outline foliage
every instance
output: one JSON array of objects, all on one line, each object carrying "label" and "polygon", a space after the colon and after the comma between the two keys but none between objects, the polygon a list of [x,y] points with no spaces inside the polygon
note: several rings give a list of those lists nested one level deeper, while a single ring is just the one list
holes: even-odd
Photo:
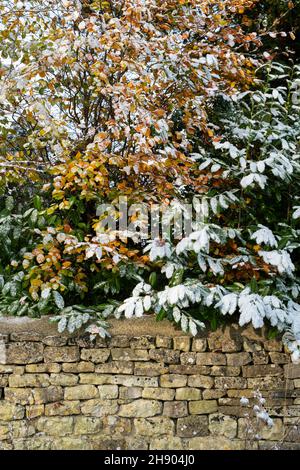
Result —
[{"label": "foliage", "polygon": [[[279,43],[288,33],[290,41],[297,32],[293,23],[283,32],[290,10],[299,11],[292,2],[280,2],[280,21],[273,20],[275,12],[268,1],[157,0],[93,1],[50,0],[47,10],[36,0],[21,2],[3,0],[0,7],[0,211],[0,241],[3,247],[0,257],[1,290],[0,311],[6,314],[38,316],[53,313],[61,331],[87,325],[91,333],[105,335],[107,318],[112,315],[130,317],[155,311],[158,319],[167,318],[194,334],[208,322],[213,329],[229,315],[243,324],[252,322],[256,329],[266,324],[286,331],[300,342],[299,269],[299,208],[300,68],[297,63],[275,61],[265,37]],[[175,237],[175,227],[166,237],[156,236],[146,242],[136,228],[142,226],[139,214],[133,210],[129,216],[132,231],[121,228],[122,210],[119,197],[126,197],[130,205],[137,204],[150,209],[157,203],[170,220],[189,203],[193,205],[192,232],[180,240]],[[105,213],[99,215],[99,204],[113,204],[116,210],[109,216],[117,223],[114,231],[103,230]],[[293,355],[298,358],[298,342]]]}]

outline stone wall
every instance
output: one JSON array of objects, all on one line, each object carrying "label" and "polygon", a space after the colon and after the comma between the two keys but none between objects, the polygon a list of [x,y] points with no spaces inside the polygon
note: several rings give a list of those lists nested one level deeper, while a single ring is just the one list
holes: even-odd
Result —
[{"label": "stone wall", "polygon": [[241,396],[252,398],[254,390],[259,389],[266,398],[266,406],[274,421],[274,427],[263,429],[255,446],[263,449],[272,448],[278,441],[281,448],[300,449],[300,365],[292,365],[280,342],[266,339],[262,331],[257,333],[251,328],[242,329],[234,325],[196,338],[184,335],[166,322],[157,323],[151,317],[139,320],[112,322],[112,337],[107,341],[99,339],[93,343],[85,335],[72,337],[60,335],[44,321],[0,320],[0,449],[188,449],[245,449],[245,408],[240,405]]}]

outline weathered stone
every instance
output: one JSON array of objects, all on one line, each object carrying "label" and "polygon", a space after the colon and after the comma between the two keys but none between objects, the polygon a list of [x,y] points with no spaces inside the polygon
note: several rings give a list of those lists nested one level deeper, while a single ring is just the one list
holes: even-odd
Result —
[{"label": "weathered stone", "polygon": [[9,381],[9,386],[18,388],[21,387],[48,387],[50,384],[49,375],[45,374],[34,374],[14,375],[14,374],[10,376]]},{"label": "weathered stone", "polygon": [[[277,418],[273,419],[273,426],[271,427],[264,426],[262,430],[259,433],[261,437],[261,439],[272,441],[280,441],[284,436],[284,432],[285,432],[283,424],[281,419],[275,419]],[[289,435],[289,441],[290,439],[291,435],[290,437]]]},{"label": "weathered stone", "polygon": [[158,336],[160,335],[156,336],[156,347],[159,348],[166,348],[168,349],[172,348],[172,338],[165,336]]},{"label": "weathered stone", "polygon": [[101,363],[103,363],[107,361],[110,355],[110,350],[108,349],[85,349],[85,348],[81,350],[81,360],[86,361],[90,361],[96,364]]},{"label": "weathered stone", "polygon": [[218,449],[219,450],[244,450],[244,442],[242,441],[230,439],[222,436],[213,436],[201,437],[195,437],[188,440],[187,445],[187,450],[214,450]]},{"label": "weathered stone", "polygon": [[[300,430],[299,419],[298,422],[296,425],[291,426],[287,426],[285,430],[286,432],[287,437],[290,442],[295,442],[299,444],[300,447]],[[266,438],[265,436],[264,438]]]},{"label": "weathered stone", "polygon": [[240,352],[242,353],[238,353],[226,354],[227,361],[227,365],[230,366],[242,366],[251,363],[252,359],[249,353],[247,352]]},{"label": "weathered stone", "polygon": [[102,427],[102,423],[100,419],[97,417],[80,416],[76,416],[74,419],[74,434],[84,435],[97,433],[97,432],[101,431]]},{"label": "weathered stone", "polygon": [[111,399],[118,398],[119,391],[118,390],[118,386],[116,385],[102,385],[98,387],[99,394],[99,398],[103,400],[107,399]]},{"label": "weathered stone", "polygon": [[214,379],[212,377],[208,376],[194,375],[192,375],[188,377],[188,386],[191,387],[196,387],[208,389],[213,387],[214,383]]},{"label": "weathered stone", "polygon": [[[271,441],[277,441],[282,439],[284,434],[284,429],[283,424],[281,419],[276,419],[276,417],[273,421],[273,426],[269,427],[263,424],[259,428],[257,433],[260,437],[260,439],[265,439]],[[244,418],[240,418],[238,421],[238,437],[241,439],[245,439],[246,435],[249,431],[248,430],[249,427],[248,420]]]},{"label": "weathered stone", "polygon": [[[243,449],[245,439],[237,435],[237,423],[254,404],[253,391],[259,389],[265,398],[268,411],[274,422],[274,428],[263,427],[259,442],[255,442],[254,448],[268,448],[266,444],[277,445],[281,441],[283,424],[289,432],[284,439],[285,448],[299,443],[300,395],[300,379],[299,366],[290,363],[290,354],[277,350],[281,345],[268,344],[268,354],[264,348],[266,340],[265,330],[257,331],[248,327],[241,329],[235,325],[231,334],[227,326],[213,333],[202,334],[195,338],[171,333],[164,336],[165,327],[163,322],[160,335],[155,336],[154,328],[129,327],[130,333],[104,340],[91,341],[89,335],[66,337],[57,335],[47,336],[41,335],[39,340],[34,339],[34,330],[27,336],[16,336],[12,343],[8,334],[2,345],[8,349],[13,345],[14,351],[29,342],[29,352],[22,351],[21,362],[0,364],[0,449],[60,449],[80,449],[127,450],[155,448],[160,449]],[[77,349],[77,359],[71,362],[60,355],[72,348]],[[47,351],[52,348],[62,359],[47,358]],[[241,406],[240,399],[244,396],[250,399],[250,408]],[[32,357],[32,348],[38,348],[38,360]],[[78,359],[79,351],[89,360]],[[114,360],[125,353],[126,360]],[[245,349],[241,351],[241,331]],[[207,351],[207,335],[212,352]],[[19,414],[13,415],[11,410],[16,408]],[[49,429],[44,423],[50,419]],[[174,437],[174,428],[177,423],[177,432]],[[111,357],[111,348],[115,351]],[[147,322],[146,318],[139,323]]]},{"label": "weathered stone", "polygon": [[9,424],[7,423],[5,423],[1,424],[0,422],[0,444],[2,440],[5,440],[9,438],[10,428]]},{"label": "weathered stone", "polygon": [[111,384],[127,386],[146,387],[158,387],[158,378],[156,377],[148,377],[136,376],[116,375],[109,375],[111,376],[107,376],[106,383]]},{"label": "weathered stone", "polygon": [[276,376],[282,376],[283,374],[283,370],[280,366],[272,364],[267,365],[244,366],[242,368],[243,376],[246,377],[253,378],[251,377]]},{"label": "weathered stone", "polygon": [[[274,352],[270,352],[269,355],[272,363],[277,364],[288,364],[290,361],[290,356],[289,354]],[[300,371],[300,368],[299,369]]]},{"label": "weathered stone", "polygon": [[[243,398],[241,397],[249,398],[253,398],[253,390],[241,389],[243,390],[233,389],[231,390],[227,390],[227,396],[231,398]],[[264,393],[261,395],[265,395],[265,393]]]},{"label": "weathered stone", "polygon": [[280,340],[272,339],[274,340],[270,340],[264,341],[263,345],[265,350],[268,351],[277,352],[281,352],[283,348],[283,345],[281,340]]},{"label": "weathered stone", "polygon": [[217,399],[222,397],[226,395],[227,392],[223,390],[216,390],[212,389],[210,390],[203,390],[202,394],[202,398],[205,400]]},{"label": "weathered stone", "polygon": [[73,363],[64,363],[62,364],[62,368],[63,372],[70,373],[75,373],[94,372],[95,370],[95,366],[92,362],[84,361],[79,361],[81,362]]},{"label": "weathered stone", "polygon": [[63,388],[59,386],[48,386],[50,387],[40,388],[36,388],[32,389],[33,399],[34,397],[34,403],[38,404],[55,402],[63,399]]},{"label": "weathered stone", "polygon": [[101,432],[99,435],[95,436],[91,436],[90,442],[91,442],[93,451],[94,450],[106,450],[104,451],[110,450],[108,451],[115,450],[127,450],[127,447],[126,440],[121,438],[118,439],[105,436],[103,436]]},{"label": "weathered stone", "polygon": [[[96,366],[95,371],[96,373],[107,374],[133,374],[134,366],[133,367],[133,362],[125,361],[113,361],[106,363],[100,364]],[[140,364],[135,365],[139,367]]]},{"label": "weathered stone", "polygon": [[186,386],[187,382],[187,376],[174,374],[169,374],[165,375],[162,375],[160,379],[160,386],[163,387],[167,387],[171,388],[182,387]]},{"label": "weathered stone", "polygon": [[73,432],[73,417],[39,417],[35,424],[38,431],[43,432],[51,436],[64,436]]},{"label": "weathered stone", "polygon": [[15,421],[11,422],[9,426],[10,428],[10,433],[9,431],[10,436],[12,439],[25,438],[31,436],[35,434],[35,428],[27,421],[29,420],[21,420],[19,421]]},{"label": "weathered stone", "polygon": [[128,336],[124,335],[119,335],[115,336],[112,336],[109,341],[109,347],[112,348],[128,348],[130,345],[130,339]]},{"label": "weathered stone", "polygon": [[6,400],[12,403],[23,405],[32,404],[34,404],[34,400],[33,393],[31,389],[29,389],[15,388],[9,387],[4,389],[4,393],[5,397]]},{"label": "weathered stone", "polygon": [[68,339],[68,344],[71,345],[76,345],[80,347],[81,348],[107,348],[108,346],[107,342],[107,338],[102,338],[99,336],[95,337],[97,338],[92,338],[90,334],[86,333],[78,337],[77,336]]},{"label": "weathered stone", "polygon": [[143,399],[138,399],[128,404],[120,405],[119,416],[124,417],[151,417],[156,415],[161,414],[162,409],[162,405],[159,401]]},{"label": "weathered stone", "polygon": [[182,418],[178,418],[177,423],[176,431],[176,435],[185,438],[200,436],[205,436],[209,435],[208,420],[207,416],[201,415],[202,416],[192,415],[194,416],[189,416]]},{"label": "weathered stone", "polygon": [[57,335],[53,336],[50,336],[44,337],[42,341],[44,345],[58,347],[65,346],[67,343],[67,338],[62,336],[58,336]]},{"label": "weathered stone", "polygon": [[178,364],[180,359],[180,351],[176,351],[167,349],[153,349],[149,351],[149,358],[158,362],[163,362],[167,364]]},{"label": "weathered stone", "polygon": [[0,400],[0,421],[10,421],[14,420],[21,419],[24,417],[25,412],[24,407],[4,401]]},{"label": "weathered stone", "polygon": [[276,406],[269,409],[268,410],[269,414],[272,416],[283,417],[287,418],[288,417],[297,417],[299,423],[300,413],[300,407],[299,405],[289,406],[285,406],[283,403],[283,406]]},{"label": "weathered stone", "polygon": [[42,363],[38,364],[32,364],[26,365],[25,369],[26,373],[33,373],[37,374],[44,373],[59,373],[61,369],[61,365],[56,363]]},{"label": "weathered stone", "polygon": [[40,416],[44,416],[45,406],[44,404],[40,404],[38,405],[30,405],[26,406],[26,418],[29,420],[34,419]]},{"label": "weathered stone", "polygon": [[93,398],[98,397],[98,389],[93,385],[76,385],[78,386],[70,387],[66,387],[64,392],[64,396],[65,400],[85,400]]},{"label": "weathered stone", "polygon": [[[1,441],[1,425],[0,428],[0,449],[1,451],[8,450],[14,450],[14,446],[6,441]],[[15,450],[17,450],[16,448],[15,446]]]},{"label": "weathered stone", "polygon": [[176,350],[187,352],[190,350],[191,338],[187,336],[177,336],[173,338],[173,348]]},{"label": "weathered stone", "polygon": [[300,364],[288,364],[284,366],[284,376],[289,379],[293,379],[300,378]]},{"label": "weathered stone", "polygon": [[81,409],[81,413],[85,415],[100,417],[117,414],[119,406],[116,400],[108,400],[92,399],[82,402]]},{"label": "weathered stone", "polygon": [[138,337],[133,337],[130,341],[130,347],[134,349],[140,350],[141,349],[154,349],[155,347],[155,337],[151,336],[140,336]]},{"label": "weathered stone", "polygon": [[205,352],[207,348],[207,342],[206,338],[193,338],[191,350],[197,352]]},{"label": "weathered stone", "polygon": [[227,326],[223,329],[220,328],[214,332],[210,332],[208,338],[208,345],[210,350],[212,351],[233,352],[240,351],[242,344],[241,335],[240,337],[239,330],[233,325],[231,326]]},{"label": "weathered stone", "polygon": [[0,363],[0,374],[9,374],[14,373],[18,375],[22,375],[24,372],[25,368],[21,366],[5,365]]},{"label": "weathered stone", "polygon": [[92,339],[95,346],[95,348],[109,348],[110,346],[110,339],[111,338],[107,337],[104,338],[99,335],[96,335],[96,336],[94,339],[89,333],[87,334],[90,340]]},{"label": "weathered stone", "polygon": [[148,363],[135,363],[134,368],[134,373],[135,375],[154,376],[159,376],[168,373],[168,368],[162,364],[156,363],[152,363],[146,362]]},{"label": "weathered stone", "polygon": [[246,409],[239,404],[240,405],[236,406],[219,405],[218,410],[218,412],[222,414],[231,416],[236,417],[244,417],[246,412]]},{"label": "weathered stone", "polygon": [[44,348],[41,343],[33,342],[18,342],[14,343],[9,343],[6,348],[6,362],[10,364],[22,364],[37,363],[43,361],[43,354]]},{"label": "weathered stone", "polygon": [[259,450],[282,450],[280,451],[287,450],[293,451],[298,450],[300,450],[300,442],[299,444],[294,442],[282,442],[278,443],[278,444],[271,441],[270,442],[266,441],[259,441]]},{"label": "weathered stone", "polygon": [[178,418],[187,416],[188,414],[187,402],[185,401],[166,401],[164,402],[163,411],[163,415],[166,416],[173,418]]},{"label": "weathered stone", "polygon": [[70,386],[75,385],[77,384],[79,379],[77,374],[71,374],[61,373],[59,374],[51,374],[50,377],[50,383],[53,385]]},{"label": "weathered stone", "polygon": [[217,389],[219,388],[223,390],[230,389],[235,389],[233,388],[240,389],[247,388],[247,381],[245,378],[239,377],[216,377],[215,380],[215,386]]},{"label": "weathered stone", "polygon": [[188,387],[185,387],[181,388],[177,388],[176,391],[175,399],[178,400],[200,400],[201,398],[201,391],[197,388]]},{"label": "weathered stone", "polygon": [[219,330],[209,332],[209,335],[207,339],[208,343],[208,346],[209,350],[214,351],[222,351],[222,346],[224,339],[224,333],[221,329],[217,329]]},{"label": "weathered stone", "polygon": [[243,343],[243,347],[244,351],[248,352],[257,353],[261,351],[262,351],[262,347],[261,343],[247,339],[245,339]]},{"label": "weathered stone", "polygon": [[231,367],[223,366],[213,366],[211,369],[211,375],[214,376],[232,376],[232,377],[240,375],[241,369],[240,367],[235,367],[229,366]]},{"label": "weathered stone", "polygon": [[166,388],[153,388],[147,387],[149,388],[144,388],[142,392],[142,397],[145,398],[160,400],[164,401],[173,400],[175,396],[175,391],[174,389]]},{"label": "weathered stone", "polygon": [[237,434],[237,420],[227,415],[220,414],[219,413],[209,415],[209,431],[213,434],[224,436],[231,439],[235,438]]},{"label": "weathered stone", "polygon": [[45,362],[75,362],[79,360],[79,351],[78,347],[74,346],[70,346],[58,347],[60,348],[50,346],[46,346],[44,352],[44,353]]},{"label": "weathered stone", "polygon": [[181,364],[186,365],[192,365],[196,364],[196,353],[194,352],[185,352],[180,355],[180,360]]},{"label": "weathered stone", "polygon": [[0,375],[0,388],[4,387],[3,388],[8,386],[9,379],[9,375],[8,374],[6,375]]},{"label": "weathered stone", "polygon": [[241,337],[238,332],[234,330],[234,326],[232,325],[231,327],[227,326],[225,332],[225,336],[222,343],[222,352],[228,353],[241,351],[242,347],[242,341]]},{"label": "weathered stone", "polygon": [[132,428],[132,420],[130,419],[117,416],[102,416],[101,419],[103,427],[101,431],[102,434],[106,434],[115,436],[118,435],[123,436],[125,432],[128,436],[131,432]]},{"label": "weathered stone", "polygon": [[203,352],[205,353],[197,353],[197,358],[196,360],[197,364],[202,365],[226,365],[226,358],[225,354],[219,353],[207,353]]},{"label": "weathered stone", "polygon": [[299,419],[296,417],[291,417],[285,416],[284,415],[283,420],[284,425],[291,425],[295,426],[294,425],[298,426],[299,424]]},{"label": "weathered stone", "polygon": [[106,383],[107,383],[108,377],[110,376],[94,373],[86,373],[82,374],[79,374],[80,384],[87,384],[102,385]]},{"label": "weathered stone", "polygon": [[[143,393],[143,389],[142,387],[125,387],[121,386],[119,389],[119,395],[120,399],[132,399],[141,398]],[[149,397],[143,396],[143,398],[156,398],[154,397]],[[148,390],[150,389],[146,388],[144,390]],[[157,390],[157,388],[152,389],[155,390]]]},{"label": "weathered stone", "polygon": [[33,332],[27,331],[29,332],[19,332],[11,333],[10,338],[11,341],[16,342],[40,342],[42,339],[42,335],[36,332],[32,331]]},{"label": "weathered stone", "polygon": [[75,450],[92,450],[93,446],[92,447],[92,442],[86,438],[82,436],[78,437],[70,436],[65,436],[67,437],[62,437],[59,439],[55,439],[52,441],[51,450],[64,450],[68,451]]},{"label": "weathered stone", "polygon": [[208,414],[215,413],[217,410],[217,401],[215,400],[203,400],[199,401],[193,401],[189,402],[189,410],[190,414]]},{"label": "weathered stone", "polygon": [[26,438],[26,439],[23,438],[14,440],[14,450],[49,450],[51,449],[51,445],[53,441],[53,438],[49,439],[49,436],[40,436],[36,434],[30,438]]},{"label": "weathered stone", "polygon": [[118,361],[147,361],[149,358],[149,354],[147,350],[145,349],[136,349],[136,350],[129,348],[114,348],[116,349],[111,349],[111,351],[112,359]]},{"label": "weathered stone", "polygon": [[207,366],[193,365],[184,365],[180,364],[182,365],[169,365],[169,372],[172,373],[186,375],[194,375],[198,374],[205,375],[210,375],[210,370],[211,368]]},{"label": "weathered stone", "polygon": [[[283,390],[277,389],[279,390],[271,391],[269,392],[271,397],[276,398],[286,399],[289,398],[300,398],[300,390],[298,389],[294,389],[290,390],[286,389],[281,389]],[[294,384],[296,384],[297,380],[296,381],[295,379]],[[300,379],[299,382],[298,380],[300,388]]]},{"label": "weathered stone", "polygon": [[[220,407],[222,405],[229,406],[242,406],[241,403],[240,398],[222,397],[218,399],[218,403]],[[253,395],[249,397],[250,399],[253,398]],[[244,397],[246,395],[245,393]]]},{"label": "weathered stone", "polygon": [[169,437],[164,437],[156,438],[150,441],[150,450],[181,450],[183,449],[183,445],[181,439],[178,437],[171,437],[167,436]]},{"label": "weathered stone", "polygon": [[247,383],[248,381],[248,388],[262,391],[263,390],[273,390],[284,389],[286,386],[286,389],[293,389],[294,385],[292,381],[287,381],[275,376],[264,376],[266,377],[254,378],[248,378]]},{"label": "weathered stone", "polygon": [[146,418],[140,418],[134,419],[133,423],[134,427],[135,433],[142,436],[157,436],[166,434],[166,435],[170,436],[174,435],[175,426],[173,421],[167,417],[158,416],[160,417]]},{"label": "weathered stone", "polygon": [[261,351],[255,352],[252,354],[253,360],[254,365],[263,364],[268,364],[269,362],[269,357],[268,353],[267,353],[263,350]]},{"label": "weathered stone", "polygon": [[45,405],[45,415],[48,416],[62,416],[75,415],[80,414],[80,401],[74,401],[76,400],[72,401],[64,401],[48,404]]}]

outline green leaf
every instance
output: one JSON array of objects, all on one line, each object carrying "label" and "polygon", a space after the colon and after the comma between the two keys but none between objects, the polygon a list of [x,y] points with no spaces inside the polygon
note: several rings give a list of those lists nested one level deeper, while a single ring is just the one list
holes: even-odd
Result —
[{"label": "green leaf", "polygon": [[157,274],[154,272],[152,272],[149,277],[149,281],[150,285],[154,288],[156,286],[157,280]]},{"label": "green leaf", "polygon": [[253,293],[257,293],[258,289],[258,286],[257,281],[255,277],[254,276],[251,280],[250,285],[251,290]]},{"label": "green leaf", "polygon": [[35,195],[33,199],[33,204],[35,209],[39,211],[41,211],[42,207],[42,203],[41,199],[39,195]]},{"label": "green leaf", "polygon": [[159,313],[156,316],[156,321],[162,321],[167,315],[166,311],[163,309],[161,309]]}]

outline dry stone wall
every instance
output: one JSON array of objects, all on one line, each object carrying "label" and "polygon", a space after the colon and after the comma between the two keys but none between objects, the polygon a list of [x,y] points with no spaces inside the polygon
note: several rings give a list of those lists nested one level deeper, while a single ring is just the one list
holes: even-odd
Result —
[{"label": "dry stone wall", "polygon": [[195,338],[184,335],[168,324],[156,322],[152,318],[114,323],[110,339],[91,342],[87,336],[68,337],[44,330],[38,321],[23,324],[21,328],[0,320],[0,449],[187,449],[245,449],[246,422],[245,409],[240,403],[241,396],[251,399],[258,388],[266,399],[266,406],[274,422],[272,429],[264,428],[254,446],[263,449],[273,448],[275,444],[285,449],[300,449],[300,365],[291,365],[289,355],[284,352],[280,341],[267,340],[262,331],[258,333],[251,328],[242,329],[235,325]]}]

